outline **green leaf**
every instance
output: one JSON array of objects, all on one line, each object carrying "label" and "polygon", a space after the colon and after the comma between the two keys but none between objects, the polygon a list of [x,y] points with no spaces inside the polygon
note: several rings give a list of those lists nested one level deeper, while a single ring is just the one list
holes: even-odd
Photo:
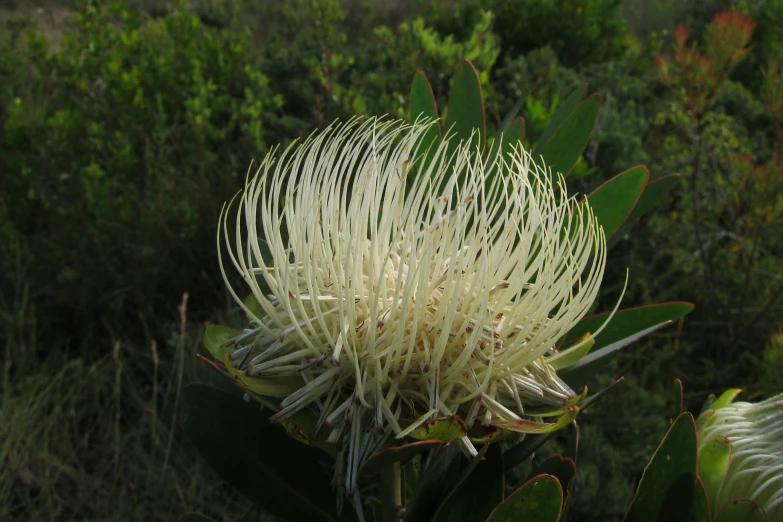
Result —
[{"label": "green leaf", "polygon": [[497,506],[487,519],[487,522],[519,522],[523,521],[540,522],[558,522],[563,502],[563,495],[561,486],[556,478],[548,475],[539,475],[531,479],[510,495],[507,499]]},{"label": "green leaf", "polygon": [[587,84],[584,85],[574,90],[562,104],[560,104],[552,115],[550,121],[542,134],[538,139],[536,145],[533,149],[533,157],[536,159],[541,152],[541,148],[552,136],[568,116],[572,114],[587,93]]},{"label": "green leaf", "polygon": [[567,412],[560,417],[553,423],[546,423],[521,419],[517,421],[511,420],[497,420],[494,425],[500,428],[507,429],[518,433],[531,434],[541,434],[558,431],[569,424],[578,414],[579,408],[575,406],[568,408]]},{"label": "green leaf", "polygon": [[387,466],[395,462],[406,462],[418,455],[426,452],[442,445],[442,442],[435,440],[424,440],[400,446],[393,446],[377,452],[370,456],[364,463],[359,473],[371,473]]},{"label": "green leaf", "polygon": [[[685,302],[668,302],[617,311],[612,319],[595,339],[594,351],[629,337],[638,332],[668,321],[675,321],[691,312],[694,308],[693,304]],[[604,323],[609,316],[608,312],[584,318],[571,329],[558,344],[560,346],[569,345],[589,332],[596,332]]]},{"label": "green leaf", "polygon": [[[592,352],[584,357],[575,364],[560,369],[559,373],[564,375],[573,371],[582,369],[596,361],[609,355],[666,326],[671,323],[667,321],[644,330],[600,349]],[[580,382],[572,380],[568,382]]]},{"label": "green leaf", "polygon": [[501,156],[508,161],[508,156],[514,152],[524,140],[525,134],[525,121],[521,118],[516,118],[505,131],[501,133],[502,138],[501,147]]},{"label": "green leaf", "polygon": [[734,400],[742,391],[742,389],[736,388],[734,389],[729,389],[723,392],[711,405],[710,409],[717,410],[722,408],[731,404]]},{"label": "green leaf", "polygon": [[[486,126],[484,106],[479,76],[471,62],[464,59],[457,67],[454,77],[450,95],[448,111],[448,126],[454,135],[450,142],[450,151],[455,150],[459,141],[471,139],[471,151],[478,145],[483,154],[486,137]],[[479,135],[472,135],[474,130],[479,131]]]},{"label": "green leaf", "polygon": [[708,493],[710,504],[714,506],[716,501],[715,497],[727,471],[731,462],[732,448],[732,444],[725,436],[717,435],[708,440],[699,450],[698,455],[698,475],[702,480],[705,488]]},{"label": "green leaf", "polygon": [[[250,312],[254,316],[259,319],[265,316],[265,314],[262,308],[254,294],[250,294],[246,299],[244,303],[246,307]],[[248,314],[248,320],[250,321],[254,320],[252,316]]]},{"label": "green leaf", "polygon": [[293,375],[292,376],[268,377],[248,376],[245,370],[239,370],[234,367],[229,354],[225,354],[222,360],[229,375],[234,379],[235,383],[244,389],[261,396],[278,398],[282,398],[287,396],[299,389],[302,385],[301,377]]},{"label": "green leaf", "polygon": [[647,184],[649,177],[649,172],[645,166],[637,166],[617,175],[601,185],[587,197],[587,201],[594,213],[599,223],[603,227],[606,238],[609,239],[623,224],[637,204]]},{"label": "green leaf", "polygon": [[[417,72],[414,76],[411,89],[410,122],[414,123],[418,118],[422,117],[434,120],[438,120],[438,113],[435,98],[431,86],[426,77],[423,73]],[[425,147],[440,137],[440,123],[438,122],[426,135],[424,142]]]},{"label": "green leaf", "polygon": [[704,485],[701,479],[697,477],[693,504],[690,517],[689,522],[711,522],[711,517],[708,499]]},{"label": "green leaf", "polygon": [[179,522],[215,522],[214,520],[198,513],[185,513],[180,517]]},{"label": "green leaf", "polygon": [[471,522],[485,519],[503,499],[504,487],[504,472],[502,451],[499,445],[486,445],[474,460],[475,466],[469,468],[466,476],[452,491],[438,510],[432,521],[436,522]]},{"label": "green leaf", "polygon": [[564,498],[563,503],[566,504],[570,490],[576,471],[576,463],[570,458],[566,458],[559,454],[555,454],[542,461],[534,470],[532,475],[550,475],[557,478],[563,491]]},{"label": "green leaf", "polygon": [[330,483],[330,477],[326,470],[330,464],[324,453],[295,441],[286,435],[283,429],[268,422],[270,412],[263,412],[255,405],[213,388],[200,384],[193,384],[185,388],[185,396],[188,406],[188,413],[185,423],[185,433],[198,452],[223,479],[249,499],[274,515],[287,520],[337,521],[357,520],[349,505],[339,517],[336,509],[336,495]]},{"label": "green leaf", "polygon": [[430,420],[426,422],[410,432],[409,436],[418,440],[435,440],[443,443],[447,443],[465,436],[467,432],[467,428],[464,422],[459,416],[451,415]]},{"label": "green leaf", "polygon": [[[437,120],[438,114],[436,102],[429,82],[421,72],[417,72],[414,76],[411,89],[410,121],[415,122],[419,117],[423,117]],[[407,190],[414,186],[417,175],[426,173],[436,155],[437,146],[442,134],[439,119],[428,128],[417,145],[420,154],[427,154],[409,171]]]},{"label": "green leaf", "polygon": [[[573,346],[561,351],[559,357],[548,361],[555,370],[575,364],[588,354],[595,344],[595,338],[591,338],[589,333],[587,333],[575,342]],[[585,342],[580,346],[578,346],[581,342]]]},{"label": "green leaf", "polygon": [[744,500],[734,500],[723,506],[715,513],[714,522],[766,522],[767,518],[764,509],[752,500],[742,499]]},{"label": "green leaf", "polygon": [[443,501],[456,483],[463,468],[459,443],[451,443],[443,447],[435,453],[434,459],[421,477],[410,502],[406,507],[404,522],[430,522]]},{"label": "green leaf", "polygon": [[[715,394],[710,394],[705,400],[705,401],[702,406],[700,411],[700,415],[709,410],[716,400],[716,398]],[[697,425],[698,427],[698,423],[697,421]]]},{"label": "green leaf", "polygon": [[543,157],[543,161],[553,174],[560,173],[564,176],[568,175],[587,145],[592,134],[601,104],[601,97],[596,93],[582,101],[572,113],[561,123],[547,142],[540,147],[534,148],[533,159],[539,162],[539,156]]},{"label": "green leaf", "polygon": [[676,418],[645,470],[630,508],[624,520],[628,522],[687,522],[693,503],[696,477],[697,451],[696,427],[692,416],[686,412]]},{"label": "green leaf", "polygon": [[631,231],[640,218],[656,208],[664,197],[676,186],[680,183],[681,179],[680,174],[671,174],[648,183],[637,203],[621,228],[608,242],[608,247],[610,248]]},{"label": "green leaf", "polygon": [[205,325],[204,338],[204,344],[207,349],[214,358],[219,361],[223,361],[224,357],[228,354],[232,353],[235,349],[233,342],[243,334],[243,332],[223,326],[209,323]]}]

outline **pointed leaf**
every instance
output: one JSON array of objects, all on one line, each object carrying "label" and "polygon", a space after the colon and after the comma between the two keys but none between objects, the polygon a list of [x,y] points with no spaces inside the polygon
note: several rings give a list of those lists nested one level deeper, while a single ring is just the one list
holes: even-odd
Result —
[{"label": "pointed leaf", "polygon": [[371,473],[387,466],[395,462],[406,462],[418,455],[424,453],[442,445],[442,442],[435,440],[424,440],[400,446],[395,446],[384,449],[373,454],[366,460],[359,473]]},{"label": "pointed leaf", "polygon": [[693,504],[690,517],[689,522],[711,522],[711,517],[709,505],[705,488],[701,478],[697,477]]},{"label": "pointed leaf", "polygon": [[716,400],[717,399],[715,395],[716,394],[710,394],[705,401],[702,406],[700,411],[700,415],[709,410]]},{"label": "pointed leaf", "polygon": [[636,205],[646,186],[649,178],[649,172],[645,166],[637,166],[617,175],[600,186],[587,197],[587,201],[594,213],[599,223],[603,228],[607,240],[621,227]]},{"label": "pointed leaf", "polygon": [[563,504],[563,495],[561,486],[556,478],[548,475],[539,475],[531,479],[510,495],[506,500],[499,504],[487,519],[487,522],[519,522],[523,521],[548,522],[557,522],[560,516],[560,512]]},{"label": "pointed leaf", "polygon": [[288,520],[341,521],[356,519],[351,507],[347,505],[341,516],[337,515],[335,494],[330,483],[330,477],[321,462],[328,460],[322,452],[299,443],[288,437],[283,429],[268,422],[269,412],[263,412],[255,405],[213,388],[200,384],[193,384],[184,389],[189,412],[185,422],[185,431],[191,442],[206,461],[222,478],[249,499],[274,515]]},{"label": "pointed leaf", "polygon": [[744,500],[734,500],[723,506],[715,514],[714,518],[715,522],[767,522],[766,514],[764,509],[752,500],[742,499]]},{"label": "pointed leaf", "polygon": [[620,229],[608,242],[608,247],[610,248],[631,231],[641,217],[658,207],[662,199],[671,192],[671,190],[679,184],[682,177],[678,174],[672,174],[649,182],[634,208]]},{"label": "pointed leaf", "polygon": [[573,371],[581,369],[627,346],[652,333],[670,324],[668,321],[637,333],[633,335],[597,350],[592,352],[574,364],[561,369],[559,373],[564,375]]},{"label": "pointed leaf", "polygon": [[533,157],[536,162],[540,161],[539,155],[543,157],[543,161],[547,168],[551,169],[553,175],[560,174],[567,176],[586,147],[592,134],[601,104],[601,97],[596,93],[582,101],[577,107],[559,126],[548,141],[538,151],[536,147]]},{"label": "pointed leaf", "polygon": [[628,522],[687,522],[693,502],[695,488],[697,456],[696,429],[693,418],[687,411],[676,418],[645,470],[630,508],[624,520]]},{"label": "pointed leaf", "polygon": [[447,443],[465,436],[467,432],[467,428],[463,420],[459,417],[454,415],[433,419],[426,422],[412,431],[409,436],[418,440],[435,440],[443,443]]},{"label": "pointed leaf", "polygon": [[[433,120],[438,120],[438,111],[434,95],[431,86],[426,77],[423,73],[417,72],[414,76],[411,89],[410,123],[414,123],[418,119],[422,117]],[[440,137],[440,123],[437,123],[427,134],[425,140],[425,147]]]},{"label": "pointed leaf", "polygon": [[511,420],[500,420],[493,423],[498,427],[519,433],[532,434],[542,434],[557,431],[568,425],[577,415],[580,409],[576,406],[572,406],[562,417],[558,418],[556,422],[552,423],[544,423],[522,419],[517,421]]},{"label": "pointed leaf", "polygon": [[734,400],[742,391],[742,389],[736,388],[734,389],[729,389],[723,392],[711,405],[710,409],[715,410],[722,408],[731,404]]},{"label": "pointed leaf", "polygon": [[505,483],[502,451],[499,445],[487,445],[474,460],[476,464],[467,475],[452,491],[440,507],[433,519],[434,522],[470,522],[484,520],[503,499],[504,487]]},{"label": "pointed leaf", "polygon": [[[618,311],[601,333],[597,335],[593,351],[600,349],[608,345],[629,337],[638,332],[668,321],[676,321],[693,310],[694,304],[683,302],[669,302],[627,309]],[[605,322],[610,313],[604,313],[584,318],[574,326],[558,345],[569,345],[589,332],[596,332]]]},{"label": "pointed leaf", "polygon": [[533,149],[533,157],[536,158],[541,154],[541,149],[549,140],[555,132],[561,125],[566,118],[572,114],[587,93],[587,84],[584,84],[573,91],[563,103],[559,105],[553,114],[550,121],[542,134],[538,139],[536,145]]},{"label": "pointed leaf", "polygon": [[[448,126],[454,135],[450,143],[450,150],[455,150],[460,140],[471,140],[471,152],[477,145],[483,153],[486,137],[486,128],[484,106],[479,76],[472,63],[464,59],[457,67],[454,77],[450,95],[448,111]],[[479,131],[479,135],[471,134],[475,131]]]},{"label": "pointed leaf", "polygon": [[698,475],[702,480],[709,497],[710,504],[714,506],[716,501],[715,496],[723,480],[731,462],[732,444],[726,436],[716,435],[700,447],[698,453]]},{"label": "pointed leaf", "polygon": [[204,332],[204,344],[207,349],[214,358],[219,361],[223,361],[225,355],[232,353],[235,349],[233,342],[243,334],[243,332],[223,326],[209,323],[207,323]]},{"label": "pointed leaf", "polygon": [[[595,338],[590,338],[590,332],[587,332],[578,340],[574,343],[573,347],[562,350],[559,357],[548,361],[555,370],[559,370],[559,369],[576,363],[589,353],[595,344]],[[581,346],[578,345],[582,342]]]}]

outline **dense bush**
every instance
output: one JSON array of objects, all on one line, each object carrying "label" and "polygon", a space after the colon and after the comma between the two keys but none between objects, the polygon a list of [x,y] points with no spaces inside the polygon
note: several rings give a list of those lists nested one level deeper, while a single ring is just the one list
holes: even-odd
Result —
[{"label": "dense bush", "polygon": [[235,27],[220,29],[205,26],[183,6],[160,20],[150,20],[117,6],[109,11],[99,2],[84,2],[59,47],[53,50],[44,36],[23,24],[10,22],[3,34],[0,67],[4,79],[1,98],[3,128],[0,190],[5,198],[3,247],[7,250],[18,240],[31,252],[30,267],[31,290],[40,306],[84,335],[86,326],[101,317],[113,324],[138,323],[141,310],[150,321],[187,289],[200,298],[214,295],[201,292],[212,284],[203,271],[214,273],[214,255],[201,245],[212,244],[219,203],[236,190],[251,158],[265,149],[265,116],[279,105],[261,71],[250,33]]}]

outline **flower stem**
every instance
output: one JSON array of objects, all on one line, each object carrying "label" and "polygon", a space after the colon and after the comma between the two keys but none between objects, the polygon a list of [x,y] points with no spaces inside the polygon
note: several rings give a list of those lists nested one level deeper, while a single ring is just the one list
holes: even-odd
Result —
[{"label": "flower stem", "polygon": [[383,468],[380,472],[380,482],[379,482],[382,506],[381,512],[383,522],[401,522],[402,518],[400,514],[402,507],[401,476],[401,466],[399,462],[395,462]]}]

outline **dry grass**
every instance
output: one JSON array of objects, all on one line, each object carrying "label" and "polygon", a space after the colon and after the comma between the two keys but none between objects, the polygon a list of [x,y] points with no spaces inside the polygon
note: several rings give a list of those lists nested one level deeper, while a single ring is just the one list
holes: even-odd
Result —
[{"label": "dry grass", "polygon": [[16,297],[0,302],[1,329],[6,333],[0,426],[0,520],[11,522],[85,520],[124,521],[171,521],[187,510],[196,510],[222,521],[264,520],[269,519],[231,490],[203,464],[187,442],[181,429],[186,409],[180,394],[184,383],[210,379],[211,374],[194,359],[199,346],[200,326],[188,323],[183,305],[179,324],[172,325],[171,336],[165,346],[130,346],[118,341],[99,350],[104,354],[89,362],[83,358],[66,358],[65,346],[37,346],[34,312],[20,283]]}]

